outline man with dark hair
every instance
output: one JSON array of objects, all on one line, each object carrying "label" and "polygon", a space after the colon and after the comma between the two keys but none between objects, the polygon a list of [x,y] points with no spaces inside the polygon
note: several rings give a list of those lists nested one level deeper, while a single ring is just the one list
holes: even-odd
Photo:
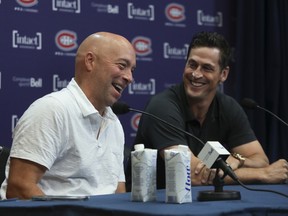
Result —
[{"label": "man with dark hair", "polygon": [[[232,98],[218,91],[218,86],[227,79],[229,72],[229,64],[231,53],[229,45],[222,35],[212,32],[200,32],[193,37],[189,47],[183,75],[183,81],[179,84],[169,88],[151,98],[145,110],[147,112],[153,114],[177,127],[189,132],[193,134],[205,143],[208,141],[218,141],[228,149],[232,154],[228,157],[227,162],[243,182],[254,182],[277,183],[286,182],[288,169],[287,161],[282,159],[270,165],[268,159],[249,124],[246,114],[237,102]],[[209,169],[196,157],[203,147],[202,143],[180,132],[174,131],[168,126],[146,115],[142,115],[135,140],[135,144],[142,143],[148,148],[158,149],[159,154],[157,164],[157,184],[158,188],[165,188],[165,179],[164,150],[175,148],[180,144],[189,146],[192,153],[191,164],[191,177],[193,185],[202,185],[211,184],[215,176],[215,169]],[[232,179],[225,177],[226,183],[231,183]],[[126,180],[129,189],[129,174]]]}]

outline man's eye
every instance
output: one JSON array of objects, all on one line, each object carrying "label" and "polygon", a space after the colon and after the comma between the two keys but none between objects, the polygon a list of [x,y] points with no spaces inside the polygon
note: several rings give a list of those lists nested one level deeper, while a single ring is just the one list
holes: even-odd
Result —
[{"label": "man's eye", "polygon": [[213,71],[213,68],[212,68],[208,66],[205,66],[203,67],[204,71]]},{"label": "man's eye", "polygon": [[198,66],[195,64],[190,64],[190,68],[195,69],[197,69]]},{"label": "man's eye", "polygon": [[125,69],[126,65],[121,63],[119,63],[118,66],[121,70]]}]

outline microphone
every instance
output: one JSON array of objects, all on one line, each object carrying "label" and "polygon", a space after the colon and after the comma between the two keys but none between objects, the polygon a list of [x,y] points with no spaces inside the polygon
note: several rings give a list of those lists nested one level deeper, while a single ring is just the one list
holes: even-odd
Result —
[{"label": "microphone", "polygon": [[224,176],[229,175],[234,181],[238,182],[238,178],[230,166],[223,159],[227,160],[227,158],[230,154],[219,142],[211,141],[209,141],[205,144],[202,140],[190,133],[182,129],[177,127],[170,123],[150,113],[140,110],[129,107],[128,105],[123,102],[116,102],[111,107],[113,112],[117,115],[125,114],[131,111],[144,114],[153,118],[167,125],[172,129],[175,131],[179,132],[179,131],[189,136],[196,140],[204,146],[198,155],[198,158],[203,161],[204,164],[209,168],[213,167],[214,168],[219,168],[224,172]]},{"label": "microphone", "polygon": [[267,109],[260,106],[253,100],[249,98],[244,98],[241,102],[240,104],[244,107],[250,109],[255,109],[257,108],[263,110],[271,115],[277,119],[285,125],[288,126],[288,123],[283,120],[275,114],[270,111]]}]

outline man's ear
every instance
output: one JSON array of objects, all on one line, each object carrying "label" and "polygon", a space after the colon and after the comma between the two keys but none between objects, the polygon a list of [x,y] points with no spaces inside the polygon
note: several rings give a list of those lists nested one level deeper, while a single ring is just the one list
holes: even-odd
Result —
[{"label": "man's ear", "polygon": [[85,64],[87,71],[91,71],[93,69],[95,61],[95,57],[92,52],[88,52],[85,57]]},{"label": "man's ear", "polygon": [[220,80],[221,83],[225,82],[228,77],[229,71],[230,69],[228,65],[227,67],[226,67],[221,71]]}]

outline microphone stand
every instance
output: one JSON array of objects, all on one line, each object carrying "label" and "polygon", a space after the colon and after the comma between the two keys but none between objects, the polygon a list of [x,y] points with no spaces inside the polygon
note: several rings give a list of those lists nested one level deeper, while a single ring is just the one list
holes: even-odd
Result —
[{"label": "microphone stand", "polygon": [[223,188],[224,184],[224,180],[223,180],[226,175],[225,175],[222,177],[218,176],[220,168],[218,167],[216,170],[216,174],[214,179],[213,180],[214,191],[212,190],[200,191],[198,194],[197,200],[200,201],[211,201],[230,200],[239,200],[241,199],[241,195],[239,191],[225,190],[224,192]]}]

